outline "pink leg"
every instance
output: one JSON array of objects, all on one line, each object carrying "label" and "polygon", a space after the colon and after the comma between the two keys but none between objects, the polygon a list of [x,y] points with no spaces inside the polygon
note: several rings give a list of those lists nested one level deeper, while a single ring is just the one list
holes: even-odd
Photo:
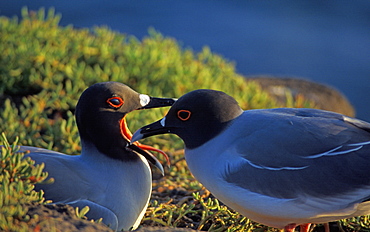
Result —
[{"label": "pink leg", "polygon": [[325,223],[323,224],[324,226],[325,232],[330,232],[330,230],[329,223]]},{"label": "pink leg", "polygon": [[287,232],[294,232],[295,230],[295,228],[297,225],[293,223],[294,224],[290,224],[284,227],[284,231]]},{"label": "pink leg", "polygon": [[[294,224],[290,224],[284,227],[284,231],[287,232],[294,232],[297,225],[293,223]],[[300,232],[309,232],[311,224],[312,223],[306,223],[308,224],[304,224],[300,225]],[[327,230],[326,232],[328,232]]]},{"label": "pink leg", "polygon": [[300,225],[300,232],[309,232],[311,224],[312,223],[306,223],[308,224],[304,224]]}]

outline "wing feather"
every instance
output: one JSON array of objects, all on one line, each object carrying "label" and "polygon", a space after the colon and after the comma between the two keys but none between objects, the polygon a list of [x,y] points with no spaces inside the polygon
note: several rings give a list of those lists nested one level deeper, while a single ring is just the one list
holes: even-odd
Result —
[{"label": "wing feather", "polygon": [[[227,181],[256,193],[283,199],[296,198],[303,195],[309,195],[313,197],[333,197],[343,195],[350,192],[360,192],[349,201],[361,201],[370,196],[370,191],[356,191],[370,188],[370,134],[368,130],[370,124],[356,119],[347,120],[349,118],[336,113],[307,109],[275,109],[271,110],[257,110],[247,111],[232,125],[239,135],[234,142],[236,149],[237,156],[244,159],[235,159],[235,163],[229,165],[229,170],[224,173]],[[248,121],[248,127],[244,123]]]}]

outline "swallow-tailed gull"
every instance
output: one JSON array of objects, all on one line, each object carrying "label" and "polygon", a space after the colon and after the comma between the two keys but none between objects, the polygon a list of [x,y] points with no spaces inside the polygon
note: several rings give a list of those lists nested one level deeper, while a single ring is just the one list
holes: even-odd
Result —
[{"label": "swallow-tailed gull", "polygon": [[63,203],[80,207],[89,206],[90,210],[87,214],[88,219],[96,219],[103,218],[103,222],[116,230],[127,230],[137,228],[146,210],[152,190],[152,180],[151,171],[147,160],[160,169],[163,175],[163,167],[155,157],[141,148],[155,150],[137,143],[129,145],[131,134],[126,125],[125,115],[134,110],[168,106],[173,105],[174,99],[164,98],[154,98],[144,94],[139,94],[126,85],[116,82],[96,83],[83,92],[77,104],[75,114],[81,140],[82,150],[81,154],[74,156],[35,147],[22,146],[20,150],[30,153],[26,154],[38,163],[45,163],[45,171],[56,181],[52,184],[40,184],[35,186],[37,190],[44,189],[46,199],[51,200],[55,203]]},{"label": "swallow-tailed gull", "polygon": [[324,223],[350,217],[370,214],[370,123],[331,112],[313,109],[280,108],[243,111],[234,98],[222,92],[211,90],[196,90],[182,96],[171,108],[164,118],[140,129],[133,135],[132,142],[157,134],[172,133],[177,135],[185,142],[185,158],[192,174],[221,201],[243,215],[255,221],[272,227],[283,228],[287,231],[293,231],[297,225],[307,228],[307,223]]}]

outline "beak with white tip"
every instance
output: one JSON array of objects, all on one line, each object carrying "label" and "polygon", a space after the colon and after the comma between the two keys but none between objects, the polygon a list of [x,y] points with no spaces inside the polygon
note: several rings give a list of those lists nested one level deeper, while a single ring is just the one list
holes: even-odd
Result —
[{"label": "beak with white tip", "polygon": [[144,94],[140,94],[140,104],[143,106],[138,110],[145,109],[157,108],[161,107],[172,106],[177,99],[171,98],[161,98],[151,97],[147,95]]},{"label": "beak with white tip", "polygon": [[131,139],[130,144],[132,144],[137,141],[142,139],[156,135],[165,134],[165,133],[169,133],[171,132],[169,128],[165,127],[164,118],[162,119],[157,121],[153,123],[143,127],[137,130],[133,135]]}]

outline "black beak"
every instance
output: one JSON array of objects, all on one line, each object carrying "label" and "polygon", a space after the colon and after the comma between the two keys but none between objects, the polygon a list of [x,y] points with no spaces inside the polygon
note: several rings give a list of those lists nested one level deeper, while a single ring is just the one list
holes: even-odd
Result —
[{"label": "black beak", "polygon": [[130,144],[131,144],[141,139],[142,139],[156,135],[162,134],[169,133],[172,131],[161,124],[163,119],[160,120],[153,123],[143,127],[137,130],[132,136]]},{"label": "black beak", "polygon": [[150,97],[150,102],[146,105],[140,108],[139,109],[139,110],[144,109],[156,108],[161,107],[172,106],[174,104],[177,99],[173,98],[162,98]]},{"label": "black beak", "polygon": [[126,146],[128,147],[127,148],[136,152],[142,155],[151,163],[161,171],[162,175],[163,177],[164,175],[164,169],[162,165],[158,160],[157,158],[153,156],[150,152],[143,150],[135,145],[134,144],[130,144]]}]

